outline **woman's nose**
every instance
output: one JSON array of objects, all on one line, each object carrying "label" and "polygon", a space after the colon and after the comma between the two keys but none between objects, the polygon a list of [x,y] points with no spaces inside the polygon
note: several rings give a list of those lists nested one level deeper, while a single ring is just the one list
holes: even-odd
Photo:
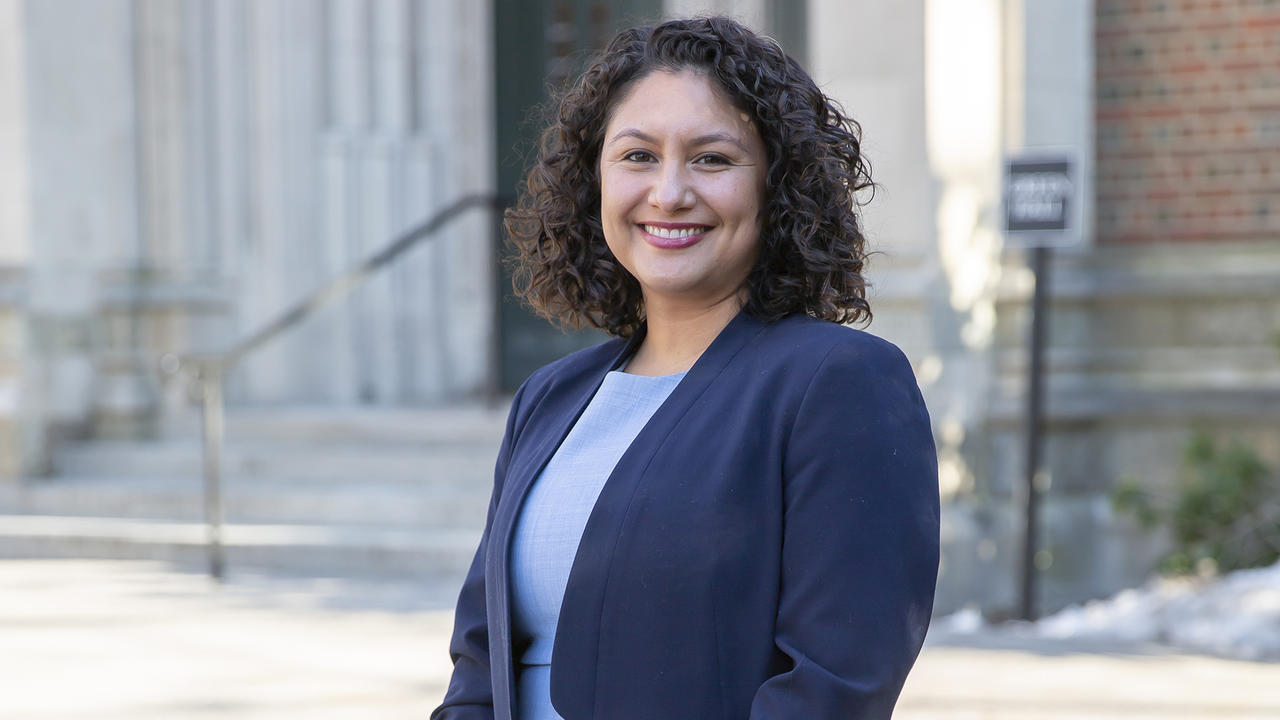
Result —
[{"label": "woman's nose", "polygon": [[666,212],[682,209],[686,209],[694,204],[694,193],[683,168],[677,164],[663,165],[655,180],[654,186],[651,190],[650,203],[655,207]]}]

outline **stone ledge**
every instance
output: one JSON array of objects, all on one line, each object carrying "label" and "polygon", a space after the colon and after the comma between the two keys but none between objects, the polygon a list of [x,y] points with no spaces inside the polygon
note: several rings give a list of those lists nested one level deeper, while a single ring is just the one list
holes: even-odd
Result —
[{"label": "stone ledge", "polygon": [[[1273,299],[1280,298],[1280,243],[1259,241],[1247,243],[1210,243],[1199,245],[1156,245],[1137,247],[1097,247],[1066,250],[1055,253],[1051,262],[1050,293],[1053,301],[1115,301],[1136,298],[1202,298],[1225,299],[1263,297]],[[1029,302],[1033,286],[1031,271],[1014,253],[1006,253],[996,297],[999,304]]]},{"label": "stone ledge", "polygon": [[[1189,422],[1203,419],[1267,421],[1280,425],[1280,388],[1246,389],[1107,390],[1094,388],[1064,389],[1050,388],[1046,402],[1046,418],[1050,423],[1124,419],[1129,420]],[[988,421],[994,426],[1022,425],[1025,421],[1024,399],[1019,396],[994,398],[987,414]]]},{"label": "stone ledge", "polygon": [[[432,530],[393,528],[230,524],[222,526],[223,550],[229,566],[278,570],[344,573],[445,575],[459,578],[467,571],[480,536],[480,529]],[[0,558],[57,557],[133,559],[162,559],[198,564],[206,554],[207,528],[203,523],[189,522],[138,521],[133,519],[55,516],[0,515]]]},{"label": "stone ledge", "polygon": [[[1045,356],[1045,368],[1050,373],[1124,371],[1152,374],[1167,372],[1202,371],[1217,377],[1226,377],[1225,373],[1247,378],[1251,373],[1280,376],[1280,349],[1260,344],[1256,346],[1224,346],[1220,344],[1201,346],[1153,346],[1110,347],[1072,346],[1047,348]],[[993,352],[996,374],[1023,373],[1029,363],[1025,347],[1005,347]]]}]

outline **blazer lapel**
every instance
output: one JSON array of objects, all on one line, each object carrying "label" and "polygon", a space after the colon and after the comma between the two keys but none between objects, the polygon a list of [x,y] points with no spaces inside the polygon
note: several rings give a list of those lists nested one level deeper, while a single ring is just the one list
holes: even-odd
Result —
[{"label": "blazer lapel", "polygon": [[617,342],[618,350],[609,356],[609,361],[570,379],[563,389],[543,399],[536,412],[535,420],[528,423],[513,454],[490,534],[490,542],[486,560],[486,598],[490,637],[490,661],[495,717],[499,720],[510,720],[513,716],[515,683],[509,588],[509,557],[515,522],[530,487],[587,406],[608,372],[617,368],[634,350],[643,338],[643,328],[627,342]]},{"label": "blazer lapel", "polygon": [[[589,517],[572,566],[563,601],[553,653],[551,672],[551,689],[553,704],[563,717],[571,719],[601,717],[594,706],[601,619],[604,613],[609,576],[615,572],[626,572],[626,568],[619,568],[612,562],[634,496],[650,459],[679,421],[715,381],[726,366],[766,328],[765,324],[740,311],[720,333],[650,419],[621,458],[606,482]],[[590,399],[590,392],[572,417],[574,421]],[[573,425],[571,421],[565,424],[563,434]]]}]

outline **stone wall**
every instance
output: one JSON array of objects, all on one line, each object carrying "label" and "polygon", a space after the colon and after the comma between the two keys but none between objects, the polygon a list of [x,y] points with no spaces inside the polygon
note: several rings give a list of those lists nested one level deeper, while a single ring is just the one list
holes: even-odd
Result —
[{"label": "stone wall", "polygon": [[[6,166],[0,179],[1,254],[25,275],[21,314],[32,329],[28,364],[45,368],[48,422],[66,436],[146,435],[182,404],[160,376],[157,359],[166,352],[223,350],[460,196],[492,190],[491,23],[488,4],[416,0],[305,2],[114,0],[90,3],[6,0],[0,12],[0,69],[0,146],[22,161]],[[476,210],[409,253],[339,306],[328,308],[251,358],[231,376],[230,399],[239,403],[428,403],[479,395],[486,387],[492,311],[492,221]]]},{"label": "stone wall", "polygon": [[[1167,536],[1140,531],[1130,517],[1114,514],[1109,496],[1117,481],[1132,479],[1159,496],[1170,496],[1177,486],[1183,449],[1194,430],[1204,430],[1216,439],[1241,441],[1256,449],[1273,468],[1280,468],[1280,350],[1272,340],[1280,330],[1280,252],[1270,243],[1112,245],[1055,255],[1051,281],[1050,340],[1046,356],[1047,396],[1046,484],[1043,506],[1041,609],[1051,610],[1067,603],[1111,594],[1143,580],[1168,548]],[[947,593],[1001,612],[1015,606],[1022,522],[1026,347],[1030,284],[1018,270],[1023,258],[1012,252],[1005,260],[1012,271],[999,292],[995,391],[985,431],[965,450],[987,470],[953,504]]]}]

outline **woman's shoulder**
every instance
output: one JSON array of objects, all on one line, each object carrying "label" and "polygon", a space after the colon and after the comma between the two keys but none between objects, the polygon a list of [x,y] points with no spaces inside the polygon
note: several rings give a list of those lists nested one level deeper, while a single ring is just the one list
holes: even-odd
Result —
[{"label": "woman's shoulder", "polygon": [[[915,428],[928,428],[930,423],[922,392],[911,364],[904,352],[894,343],[870,332],[807,317],[783,320],[772,334],[778,338],[775,345],[792,348],[785,365],[776,367],[772,382],[794,402],[795,416],[808,418],[808,428],[837,427],[861,427],[857,418],[877,417],[876,423],[908,422]],[[915,436],[922,442],[930,441],[928,431]]]},{"label": "woman's shoulder", "polygon": [[761,348],[787,362],[821,366],[830,364],[851,365],[870,370],[877,366],[909,366],[906,356],[900,348],[892,342],[871,332],[801,314],[789,316],[770,325],[761,336]]}]

